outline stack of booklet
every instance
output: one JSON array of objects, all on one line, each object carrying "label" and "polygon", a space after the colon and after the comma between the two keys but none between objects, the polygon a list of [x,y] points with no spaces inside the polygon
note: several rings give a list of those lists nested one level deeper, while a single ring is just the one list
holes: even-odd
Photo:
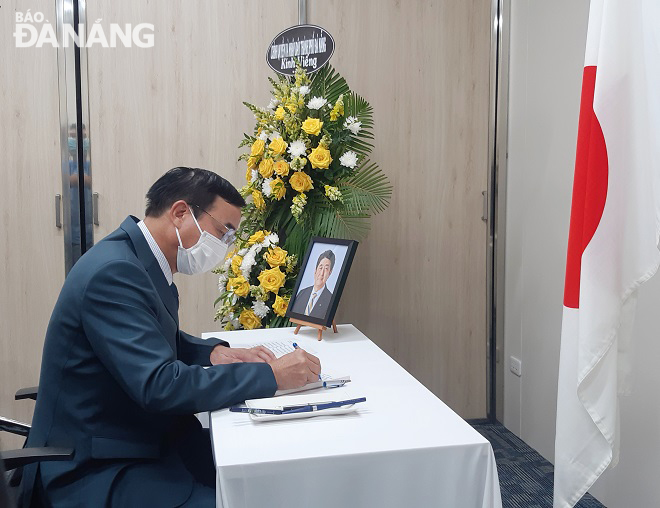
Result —
[{"label": "stack of booklet", "polygon": [[267,421],[322,416],[339,415],[354,412],[359,404],[366,401],[366,397],[355,397],[347,387],[339,389],[328,389],[311,393],[247,400],[245,405],[232,407],[229,411],[247,413],[255,421]]}]

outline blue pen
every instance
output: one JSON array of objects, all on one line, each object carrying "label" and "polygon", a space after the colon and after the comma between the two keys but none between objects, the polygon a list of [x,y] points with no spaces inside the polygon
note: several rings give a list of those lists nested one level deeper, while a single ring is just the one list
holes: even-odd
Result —
[{"label": "blue pen", "polygon": [[229,408],[230,412],[271,415],[282,415],[317,411],[350,405],[366,401],[366,397],[359,398],[341,401],[336,401],[324,403],[312,404],[296,406],[286,406],[281,409],[267,409],[233,406]]},{"label": "blue pen", "polygon": [[[298,349],[299,347],[296,342],[293,342],[293,345],[294,349]],[[318,377],[321,382],[322,379],[320,372]],[[324,386],[325,388],[325,385]]]},{"label": "blue pen", "polygon": [[290,414],[306,412],[310,412],[339,407],[350,405],[366,401],[366,397],[362,397],[354,399],[316,404],[305,405],[296,407],[296,406],[283,407],[283,414]]}]

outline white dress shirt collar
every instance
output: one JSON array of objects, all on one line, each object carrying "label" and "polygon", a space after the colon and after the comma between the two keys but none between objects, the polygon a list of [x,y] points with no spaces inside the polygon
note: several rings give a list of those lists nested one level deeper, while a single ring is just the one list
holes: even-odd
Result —
[{"label": "white dress shirt collar", "polygon": [[162,251],[148,229],[143,220],[141,220],[137,224],[144,236],[154,256],[158,262],[169,285],[171,285],[173,281],[173,275],[168,262]]}]

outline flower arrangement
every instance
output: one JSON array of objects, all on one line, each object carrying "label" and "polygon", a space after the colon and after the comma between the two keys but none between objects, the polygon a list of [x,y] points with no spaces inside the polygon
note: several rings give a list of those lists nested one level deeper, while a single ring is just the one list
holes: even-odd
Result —
[{"label": "flower arrangement", "polygon": [[225,330],[259,328],[265,325],[271,326],[283,321],[297,275],[297,256],[288,254],[285,250],[278,246],[279,239],[277,234],[261,230],[251,235],[247,240],[239,239],[233,252],[216,271],[219,275],[219,290],[221,294],[215,302],[216,306],[221,303],[216,312],[216,320],[221,319],[225,322]]},{"label": "flower arrangement", "polygon": [[[239,229],[237,249],[216,272],[220,277],[217,318],[229,329],[286,326],[284,315],[299,269],[298,265],[312,236],[361,239],[367,235],[371,216],[384,210],[389,204],[392,188],[387,178],[369,158],[373,145],[373,110],[366,100],[350,90],[345,80],[331,66],[327,65],[310,76],[299,65],[293,77],[270,78],[272,99],[264,109],[244,102],[255,116],[256,124],[252,135],[245,134],[240,147],[250,147],[239,159],[246,162],[246,184],[241,190],[242,195],[251,200],[243,210],[243,221]],[[271,264],[275,256],[282,264]]]}]

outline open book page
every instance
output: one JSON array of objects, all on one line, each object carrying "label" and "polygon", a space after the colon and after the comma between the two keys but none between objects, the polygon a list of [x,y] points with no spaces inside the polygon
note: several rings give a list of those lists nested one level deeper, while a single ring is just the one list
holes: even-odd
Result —
[{"label": "open book page", "polygon": [[[315,382],[309,383],[303,387],[286,390],[278,390],[274,396],[278,396],[315,389],[324,388],[324,382],[328,384],[336,384],[350,382],[350,376],[340,376],[335,373],[324,371],[321,374],[321,379]],[[279,358],[294,351],[293,341],[270,341],[252,344],[243,347],[249,348],[259,346],[263,346],[269,349]],[[305,350],[312,355],[318,356],[314,350],[306,347]]]}]

